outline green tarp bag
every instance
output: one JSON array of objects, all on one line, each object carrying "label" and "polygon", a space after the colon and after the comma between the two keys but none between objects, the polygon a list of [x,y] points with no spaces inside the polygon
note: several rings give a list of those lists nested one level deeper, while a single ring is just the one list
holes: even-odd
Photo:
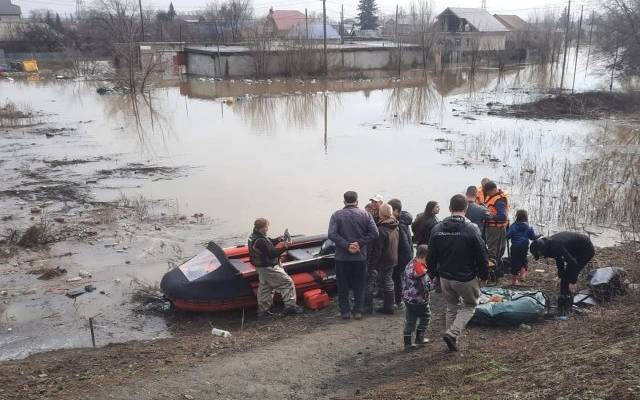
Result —
[{"label": "green tarp bag", "polygon": [[[548,300],[542,291],[522,291],[499,288],[482,288],[479,303],[470,322],[479,325],[518,325],[522,323],[534,322],[540,319],[544,316],[548,304]],[[496,302],[497,295],[501,297],[502,301]]]}]

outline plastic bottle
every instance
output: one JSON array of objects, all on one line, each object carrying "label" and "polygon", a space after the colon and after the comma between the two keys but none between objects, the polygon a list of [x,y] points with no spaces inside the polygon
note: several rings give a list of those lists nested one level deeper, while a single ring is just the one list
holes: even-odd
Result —
[{"label": "plastic bottle", "polygon": [[225,330],[223,330],[213,327],[211,333],[213,336],[226,337],[231,337],[231,333]]}]

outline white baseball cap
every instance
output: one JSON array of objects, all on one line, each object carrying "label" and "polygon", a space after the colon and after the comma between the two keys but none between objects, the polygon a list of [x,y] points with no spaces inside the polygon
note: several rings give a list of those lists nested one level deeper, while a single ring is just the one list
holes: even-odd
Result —
[{"label": "white baseball cap", "polygon": [[384,197],[382,195],[378,194],[377,194],[371,198],[370,197],[370,201],[378,202],[382,202],[384,201]]}]

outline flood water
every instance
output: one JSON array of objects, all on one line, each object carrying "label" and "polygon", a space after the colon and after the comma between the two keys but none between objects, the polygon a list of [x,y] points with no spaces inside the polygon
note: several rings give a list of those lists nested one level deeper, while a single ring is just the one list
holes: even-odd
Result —
[{"label": "flood water", "polygon": [[[181,233],[184,256],[191,254],[209,239],[228,246],[246,241],[255,217],[269,217],[274,235],[287,229],[295,234],[325,233],[331,212],[341,207],[343,191],[357,190],[362,203],[375,194],[401,199],[405,209],[416,215],[433,199],[442,204],[441,217],[445,217],[449,197],[490,176],[513,197],[513,211],[520,207],[529,208],[532,222],[547,234],[568,225],[566,215],[558,212],[564,193],[552,193],[562,180],[564,165],[582,160],[590,154],[590,139],[607,133],[614,124],[610,121],[537,121],[487,115],[488,103],[516,104],[547,95],[550,83],[558,80],[548,69],[529,65],[500,74],[492,69],[477,72],[472,80],[467,71],[457,70],[425,77],[421,71],[406,73],[403,79],[362,79],[327,82],[289,80],[216,82],[202,77],[151,90],[146,96],[97,95],[97,83],[65,81],[0,81],[0,101],[8,100],[46,115],[38,117],[55,127],[75,129],[50,138],[9,132],[0,136],[1,184],[8,187],[15,183],[7,170],[41,166],[44,160],[90,159],[94,161],[69,167],[73,174],[90,174],[103,169],[113,169],[133,163],[172,168],[170,176],[158,175],[147,178],[127,176],[102,179],[91,188],[94,200],[109,201],[120,198],[170,199],[179,214],[203,213],[214,221],[213,228]],[[157,283],[167,268],[165,252],[134,266],[106,268],[95,257],[115,257],[100,249],[93,254],[81,251],[73,258],[78,268],[89,268],[106,285],[116,276],[137,276]],[[166,328],[160,318],[139,319],[137,332],[114,329],[109,340],[118,341],[167,335]],[[601,89],[608,86],[606,71],[577,72],[575,90]],[[583,215],[571,223],[600,234],[593,239],[597,244],[610,244],[621,238],[604,223],[594,227]],[[126,294],[110,284],[115,293],[111,302],[83,300],[92,313],[107,312]],[[86,338],[68,337],[33,349],[86,345]],[[24,356],[14,337],[4,337],[5,358]],[[27,325],[27,302],[4,311]],[[71,309],[60,300],[53,300],[50,308]],[[17,203],[4,201],[5,213],[15,209]],[[544,189],[550,198],[537,194]],[[40,328],[48,329],[46,323],[38,322]]]}]

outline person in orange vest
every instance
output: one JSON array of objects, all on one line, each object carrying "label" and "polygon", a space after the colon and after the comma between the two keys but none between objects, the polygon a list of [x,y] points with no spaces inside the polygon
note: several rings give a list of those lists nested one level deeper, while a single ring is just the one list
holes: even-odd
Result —
[{"label": "person in orange vest", "polygon": [[481,180],[481,184],[477,187],[476,198],[476,203],[480,205],[484,205],[485,201],[484,185],[492,180],[486,177]]},{"label": "person in orange vest", "polygon": [[495,270],[500,270],[502,260],[506,247],[506,230],[509,224],[508,217],[508,211],[509,207],[507,194],[496,186],[496,182],[490,181],[484,184],[483,189],[485,197],[484,204],[487,208],[490,214],[488,218],[485,222],[485,238],[489,251],[489,256],[490,264],[493,264]]}]

